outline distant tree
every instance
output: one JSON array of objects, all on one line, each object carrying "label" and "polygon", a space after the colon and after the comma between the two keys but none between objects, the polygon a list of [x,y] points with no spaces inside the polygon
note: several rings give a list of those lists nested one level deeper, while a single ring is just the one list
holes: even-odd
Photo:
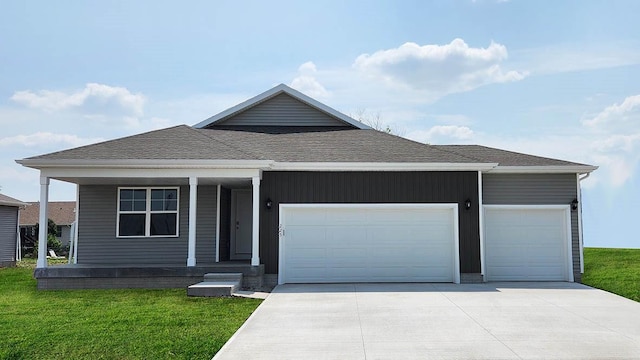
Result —
[{"label": "distant tree", "polygon": [[378,131],[394,135],[400,136],[404,135],[405,131],[396,127],[393,127],[387,123],[384,122],[380,113],[381,112],[377,112],[372,114],[365,109],[359,109],[353,114],[349,116],[368,126]]},{"label": "distant tree", "polygon": [[[57,239],[57,227],[56,223],[52,220],[48,218],[48,225],[47,248],[59,252],[62,247],[61,241]],[[36,236],[40,235],[39,234],[39,223],[36,223],[35,228]],[[36,242],[36,249],[38,244]]]}]

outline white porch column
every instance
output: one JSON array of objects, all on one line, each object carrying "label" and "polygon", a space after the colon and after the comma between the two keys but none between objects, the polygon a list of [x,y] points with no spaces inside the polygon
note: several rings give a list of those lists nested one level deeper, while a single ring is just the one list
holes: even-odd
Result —
[{"label": "white porch column", "polygon": [[196,226],[197,204],[197,191],[198,177],[190,177],[189,180],[190,189],[189,190],[190,197],[189,206],[189,223],[188,246],[188,251],[187,266],[192,267],[196,265],[196,260],[195,256],[196,250]]},{"label": "white porch column", "polygon": [[50,180],[47,176],[40,176],[40,198],[39,221],[38,248],[38,253],[37,268],[43,268],[47,267],[47,260],[46,256],[47,252],[48,223],[48,196]]},{"label": "white porch column", "polygon": [[260,177],[253,177],[252,180],[253,189],[252,214],[252,251],[251,266],[257,266],[260,264],[259,251],[260,247],[259,240],[259,221],[260,199]]},{"label": "white porch column", "polygon": [[216,207],[216,242],[215,249],[216,253],[215,262],[219,262],[220,260],[220,222],[221,216],[220,212],[221,206],[221,184],[217,184]]}]

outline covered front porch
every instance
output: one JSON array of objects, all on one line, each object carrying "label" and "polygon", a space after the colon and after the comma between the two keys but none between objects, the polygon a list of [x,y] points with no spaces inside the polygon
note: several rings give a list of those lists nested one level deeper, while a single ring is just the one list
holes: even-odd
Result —
[{"label": "covered front porch", "polygon": [[47,227],[40,227],[37,266],[34,274],[41,289],[65,288],[122,288],[137,287],[152,288],[183,287],[200,281],[205,273],[243,273],[243,288],[258,289],[263,287],[264,268],[260,260],[260,241],[259,237],[261,169],[252,168],[240,169],[186,169],[176,165],[176,168],[152,169],[66,169],[62,172],[55,169],[41,170],[40,223],[46,223],[50,178],[77,184],[75,241],[69,265],[47,267]]},{"label": "covered front porch", "polygon": [[210,273],[242,273],[242,287],[246,289],[258,290],[271,287],[264,282],[264,265],[253,266],[247,261],[226,261],[212,265],[202,266],[176,267],[157,265],[138,266],[134,265],[119,265],[115,266],[82,264],[59,265],[35,269],[34,276],[37,280],[37,288],[42,290],[53,289],[86,289],[95,288],[99,289],[118,288],[183,288],[202,281],[204,275]]}]

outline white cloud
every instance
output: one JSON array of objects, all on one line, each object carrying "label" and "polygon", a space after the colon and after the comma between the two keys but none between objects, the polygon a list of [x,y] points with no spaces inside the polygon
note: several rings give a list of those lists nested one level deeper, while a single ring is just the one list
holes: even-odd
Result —
[{"label": "white cloud", "polygon": [[47,90],[42,90],[35,92],[28,90],[18,91],[13,94],[10,99],[17,103],[24,105],[31,108],[44,110],[50,112],[65,110],[79,110],[90,114],[121,113],[138,117],[143,115],[143,110],[145,101],[145,97],[139,93],[135,94],[123,87],[115,87],[107,85],[95,83],[88,83],[83,89],[73,92],[67,92]]},{"label": "white cloud", "polygon": [[607,107],[594,118],[584,121],[584,124],[592,128],[607,126],[605,129],[610,131],[614,125],[623,125],[626,123],[635,123],[635,126],[640,128],[640,95],[626,97],[623,102],[619,104],[614,104]]},{"label": "white cloud", "polygon": [[591,119],[582,122],[594,138],[589,146],[595,159],[606,169],[608,179],[613,186],[621,186],[630,180],[640,164],[640,95],[634,95],[626,98],[620,103],[613,104],[604,108],[601,112]]},{"label": "white cloud", "polygon": [[569,134],[542,135],[524,138],[506,136],[502,134],[476,134],[475,141],[482,144],[510,150],[595,165],[600,167],[584,185],[591,187],[600,184],[614,188],[618,188],[632,181],[637,173],[640,166],[640,94],[628,97],[621,102],[607,106],[593,117],[582,121],[582,126],[572,128]]},{"label": "white cloud", "polygon": [[101,138],[82,138],[72,134],[59,134],[48,132],[38,132],[27,135],[18,135],[10,137],[0,138],[0,146],[12,146],[35,147],[44,147],[48,148],[52,147],[76,147],[105,140]]},{"label": "white cloud", "polygon": [[506,46],[493,42],[486,48],[475,48],[469,47],[464,40],[458,38],[445,45],[430,44],[421,46],[411,42],[406,43],[397,48],[378,51],[372,54],[362,54],[356,58],[353,67],[370,77],[382,79],[390,86],[400,87],[440,94],[445,94],[468,91],[486,84],[516,81],[523,79],[527,74],[523,72],[511,71],[504,71],[501,66],[508,56]]},{"label": "white cloud", "polygon": [[326,89],[315,77],[317,73],[317,68],[313,62],[310,61],[302,64],[298,69],[298,74],[292,81],[290,85],[293,88],[313,98],[324,99],[328,98],[331,94]]},{"label": "white cloud", "polygon": [[472,139],[474,136],[473,130],[466,126],[450,125],[436,125],[427,130],[417,130],[409,132],[406,136],[408,138],[419,142],[432,144],[437,143],[456,143],[465,142]]}]

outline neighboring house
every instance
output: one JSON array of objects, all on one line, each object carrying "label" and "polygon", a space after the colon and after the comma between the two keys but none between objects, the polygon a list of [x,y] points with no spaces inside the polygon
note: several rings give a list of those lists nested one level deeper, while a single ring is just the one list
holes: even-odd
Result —
[{"label": "neighboring house", "polygon": [[17,161],[21,164],[41,171],[41,202],[46,203],[50,178],[78,184],[78,244],[76,265],[48,268],[41,252],[35,274],[40,288],[83,287],[176,287],[196,282],[206,272],[243,272],[245,288],[280,283],[363,282],[581,281],[582,247],[580,180],[597,167],[480,146],[448,146],[426,145],[375,130],[285,85],[280,85],[191,127],[183,125]]},{"label": "neighboring house", "polygon": [[20,260],[21,256],[20,249],[20,240],[18,227],[19,219],[19,209],[27,204],[25,203],[0,193],[0,267],[14,266],[17,260]]},{"label": "neighboring house", "polygon": [[[68,246],[71,238],[71,226],[75,221],[75,209],[76,205],[75,201],[64,201],[62,202],[48,202],[48,217],[57,225],[56,236],[63,246]],[[36,224],[39,224],[39,220],[40,202],[29,202],[28,205],[21,210],[20,219],[20,233],[23,240],[27,238],[36,239],[38,238],[36,231]]]}]

